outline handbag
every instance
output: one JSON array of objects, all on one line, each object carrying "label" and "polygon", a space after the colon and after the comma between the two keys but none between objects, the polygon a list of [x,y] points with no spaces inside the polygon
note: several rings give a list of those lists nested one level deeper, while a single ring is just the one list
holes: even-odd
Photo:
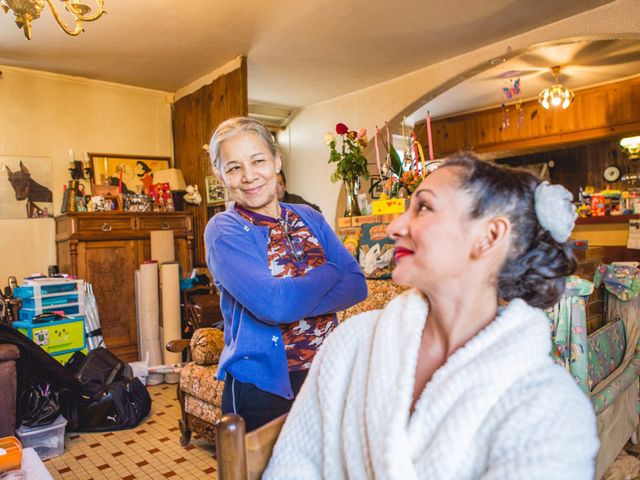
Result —
[{"label": "handbag", "polygon": [[60,414],[67,415],[67,411],[72,404],[72,395],[70,389],[55,387],[48,383],[40,383],[32,386],[24,391],[20,399],[20,403],[23,414],[22,417],[22,425],[32,427],[48,425],[54,422]]}]

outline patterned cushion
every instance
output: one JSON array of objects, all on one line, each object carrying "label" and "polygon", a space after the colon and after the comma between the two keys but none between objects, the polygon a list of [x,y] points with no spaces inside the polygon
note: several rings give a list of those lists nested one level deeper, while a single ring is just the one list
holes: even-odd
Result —
[{"label": "patterned cushion", "polygon": [[195,331],[191,340],[190,345],[193,362],[199,365],[211,365],[217,363],[224,347],[224,335],[222,331],[216,328],[200,328]]},{"label": "patterned cushion", "polygon": [[608,324],[594,332],[588,336],[588,384],[591,391],[596,385],[611,374],[621,363],[625,353],[626,345],[626,338],[624,326],[622,319],[618,321]]},{"label": "patterned cushion", "polygon": [[[623,392],[634,382],[636,382],[640,373],[640,350],[638,347],[634,357],[631,361],[625,368],[623,372],[598,393],[591,396],[591,400],[597,415],[614,402],[619,395]],[[637,406],[640,408],[640,404]]]},{"label": "patterned cushion", "polygon": [[215,375],[217,371],[217,365],[206,366],[202,366],[191,362],[183,367],[180,374],[180,389],[184,392],[212,405],[219,407],[221,406],[224,383],[215,379]]},{"label": "patterned cushion", "polygon": [[381,309],[393,298],[409,288],[395,284],[391,280],[371,279],[366,279],[368,290],[368,297],[361,302],[343,311],[338,313],[338,320],[341,322],[357,314],[368,311]]},{"label": "patterned cushion", "polygon": [[192,396],[188,395],[185,398],[185,412],[201,419],[204,421],[213,425],[219,420],[222,415],[220,407],[206,402]]},{"label": "patterned cushion", "polygon": [[394,242],[387,235],[386,230],[388,225],[380,223],[371,223],[362,225],[362,235],[360,243],[359,254],[358,260],[366,278],[390,278],[393,267],[393,260]]}]

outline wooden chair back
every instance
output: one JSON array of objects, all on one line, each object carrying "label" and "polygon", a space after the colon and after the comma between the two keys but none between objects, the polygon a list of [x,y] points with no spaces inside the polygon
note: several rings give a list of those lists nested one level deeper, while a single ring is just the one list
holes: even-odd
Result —
[{"label": "wooden chair back", "polygon": [[278,436],[286,419],[286,415],[281,416],[249,434],[245,434],[245,423],[241,416],[233,414],[225,414],[216,425],[216,446],[218,466],[218,480],[256,480],[260,479],[268,463]]}]

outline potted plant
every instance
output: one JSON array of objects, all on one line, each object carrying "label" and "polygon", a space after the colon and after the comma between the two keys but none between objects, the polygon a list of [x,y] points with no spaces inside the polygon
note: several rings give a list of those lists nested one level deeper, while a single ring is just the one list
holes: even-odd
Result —
[{"label": "potted plant", "polygon": [[360,212],[357,200],[357,196],[360,185],[360,178],[368,179],[369,175],[366,158],[363,154],[363,150],[367,144],[367,132],[363,127],[357,132],[351,130],[343,123],[336,124],[336,133],[340,136],[341,144],[338,149],[337,141],[334,135],[330,132],[326,134],[324,139],[330,150],[329,163],[336,163],[336,169],[331,177],[332,182],[343,181],[346,193],[346,203],[345,216],[355,216],[360,215]]}]

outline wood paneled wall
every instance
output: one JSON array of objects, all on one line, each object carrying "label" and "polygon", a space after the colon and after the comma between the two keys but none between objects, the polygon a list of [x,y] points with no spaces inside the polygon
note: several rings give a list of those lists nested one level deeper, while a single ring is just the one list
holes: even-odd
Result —
[{"label": "wood paneled wall", "polygon": [[[640,76],[632,79],[577,91],[572,105],[566,110],[556,109],[546,110],[535,100],[522,103],[524,118],[523,124],[518,129],[515,108],[509,105],[510,125],[506,130],[501,128],[503,114],[501,107],[433,121],[432,126],[434,150],[439,157],[462,149],[480,152],[514,152],[525,150],[546,149],[554,145],[582,142],[640,132]],[[416,134],[423,145],[427,145],[424,122],[415,125]]]},{"label": "wood paneled wall", "polygon": [[615,189],[627,190],[634,185],[620,181],[609,183],[604,179],[603,174],[605,168],[612,165],[618,166],[623,174],[628,173],[640,173],[640,160],[629,160],[628,156],[619,149],[618,140],[605,140],[591,143],[559,148],[544,152],[504,158],[497,160],[498,163],[505,163],[512,166],[520,166],[545,163],[553,161],[555,166],[549,170],[552,182],[562,184],[572,192],[576,199],[580,186],[584,187],[588,185],[593,186],[598,190],[610,188]]},{"label": "wood paneled wall", "polygon": [[185,209],[194,214],[195,257],[194,262],[195,266],[205,266],[206,262],[203,238],[205,228],[209,218],[225,207],[208,207],[206,201],[204,176],[213,174],[208,155],[201,146],[209,143],[212,134],[220,123],[229,118],[248,114],[247,67],[243,57],[240,68],[220,77],[193,93],[178,100],[173,106],[173,131],[175,167],[182,169],[187,184],[197,184],[204,200],[200,206],[186,204]]}]

